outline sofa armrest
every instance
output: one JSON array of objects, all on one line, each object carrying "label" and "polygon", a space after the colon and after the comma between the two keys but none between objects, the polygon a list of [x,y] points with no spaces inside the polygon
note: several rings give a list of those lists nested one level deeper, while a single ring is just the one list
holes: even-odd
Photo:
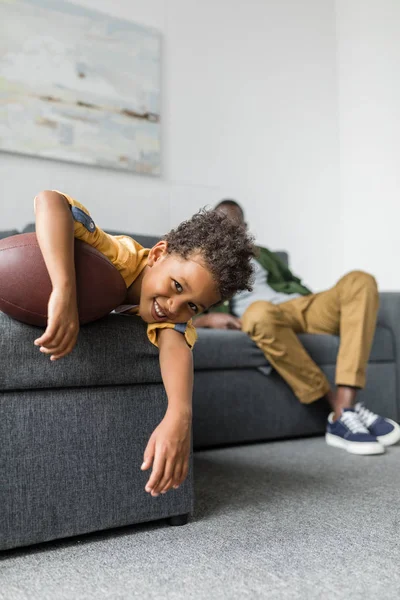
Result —
[{"label": "sofa armrest", "polygon": [[379,294],[380,302],[380,307],[378,315],[378,325],[388,328],[392,331],[395,351],[396,369],[396,395],[398,412],[400,415],[400,391],[399,387],[400,379],[400,292],[382,292]]}]

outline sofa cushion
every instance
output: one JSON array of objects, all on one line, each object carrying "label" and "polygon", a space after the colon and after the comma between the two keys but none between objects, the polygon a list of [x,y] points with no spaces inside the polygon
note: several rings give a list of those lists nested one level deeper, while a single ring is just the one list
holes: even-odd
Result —
[{"label": "sofa cushion", "polygon": [[[228,330],[198,329],[199,338],[194,350],[194,358],[195,368],[199,370],[209,370],[231,368],[243,368],[266,367],[268,363],[263,354],[247,335],[239,331]],[[320,365],[331,365],[336,363],[340,340],[338,336],[324,335],[301,334],[299,338],[315,362]],[[393,339],[391,331],[384,327],[378,326],[376,332],[370,356],[370,362],[389,362],[395,360]]]},{"label": "sofa cushion", "polygon": [[[146,248],[150,248],[156,244],[159,240],[161,236],[155,236],[143,234],[137,234],[118,231],[110,230],[106,229],[105,231],[111,235],[126,235],[131,237],[135,239],[141,245]],[[35,231],[35,223],[28,223],[23,230],[23,233],[29,233]]]},{"label": "sofa cushion", "polygon": [[200,370],[232,368],[254,368],[266,366],[268,363],[263,354],[246,334],[240,331],[234,330],[229,330],[201,328],[197,329],[198,335],[198,340],[194,347],[194,363],[195,369]]},{"label": "sofa cushion", "polygon": [[289,265],[289,257],[287,252],[285,251],[274,251],[274,253],[284,264]]},{"label": "sofa cushion", "polygon": [[[81,328],[76,349],[68,356],[53,363],[32,344],[44,329],[19,323],[0,312],[0,389],[5,390],[17,389],[135,384],[140,383],[159,383],[161,379],[158,360],[158,351],[147,339],[146,324],[136,317],[112,315]],[[263,354],[247,335],[239,331],[200,329],[198,341],[194,349],[194,362],[196,370],[214,370],[244,368],[258,368],[265,371],[268,363]],[[334,335],[300,335],[301,341],[314,360],[320,365],[335,365],[340,339]],[[378,326],[376,333],[369,362],[394,362],[394,346],[391,330]],[[19,369],[15,369],[15,364],[19,364]]]},{"label": "sofa cushion", "polygon": [[33,222],[28,224],[23,228],[22,233],[28,233],[35,232],[35,222],[34,224]]},{"label": "sofa cushion", "polygon": [[[339,347],[340,339],[338,336],[305,334],[300,334],[299,338],[310,355],[318,364],[322,365],[335,364]],[[374,339],[370,355],[369,362],[389,362],[395,360],[395,355],[393,338],[392,333],[388,328],[378,326],[376,330]]]},{"label": "sofa cushion", "polygon": [[[131,237],[135,239],[141,245],[146,248],[150,248],[158,242],[162,236],[155,236],[147,234],[138,234],[114,230],[105,229],[106,233],[113,235],[126,235]],[[287,265],[289,264],[289,257],[287,251],[275,251],[276,256],[281,259],[283,263]],[[22,233],[29,233],[35,231],[35,223],[33,222],[26,225],[22,231]],[[18,231],[13,232],[8,232],[8,235],[12,235],[18,233]],[[0,236],[1,238],[1,231]]]},{"label": "sofa cushion", "polygon": [[96,322],[81,327],[77,344],[71,354],[55,362],[51,362],[48,356],[43,355],[34,344],[34,340],[43,332],[42,328],[27,325],[14,320],[0,311],[0,390],[12,390],[42,388],[78,387],[113,385],[124,385],[142,383],[160,383],[161,379],[158,357],[158,350],[147,340],[146,325],[139,317],[112,314]]},{"label": "sofa cushion", "polygon": [[6,230],[0,231],[0,239],[6,238],[11,236],[19,234],[18,230],[14,229],[12,230]]},{"label": "sofa cushion", "polygon": [[145,248],[150,248],[156,244],[160,239],[161,236],[155,236],[143,234],[139,234],[123,232],[110,230],[105,230],[108,234],[113,235],[126,235],[131,237],[135,240]]}]

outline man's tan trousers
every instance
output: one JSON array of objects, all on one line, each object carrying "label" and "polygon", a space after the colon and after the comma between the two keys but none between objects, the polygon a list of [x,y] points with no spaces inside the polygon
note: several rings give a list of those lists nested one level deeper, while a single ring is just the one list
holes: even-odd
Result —
[{"label": "man's tan trousers", "polygon": [[300,297],[278,305],[274,305],[265,301],[258,301],[249,306],[242,317],[242,328],[264,353],[269,362],[284,379],[302,403],[310,403],[324,396],[330,390],[330,385],[324,374],[308,354],[297,337],[298,333],[327,334],[341,335],[336,367],[336,385],[351,386],[361,388],[365,385],[365,373],[375,330],[379,299],[376,282],[372,275],[359,271],[354,271],[342,277],[333,288],[323,292]]}]

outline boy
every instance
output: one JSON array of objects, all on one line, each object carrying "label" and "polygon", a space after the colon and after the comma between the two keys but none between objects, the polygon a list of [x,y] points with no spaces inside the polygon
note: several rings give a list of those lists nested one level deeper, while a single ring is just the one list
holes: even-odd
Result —
[{"label": "boy", "polygon": [[235,223],[224,215],[217,215],[212,211],[200,212],[168,234],[151,249],[145,249],[128,236],[111,236],[96,226],[86,208],[68,195],[55,191],[43,191],[35,198],[36,234],[53,287],[48,306],[48,322],[46,330],[35,342],[41,352],[50,356],[50,360],[57,360],[69,354],[75,345],[79,330],[74,262],[74,237],[89,243],[109,258],[125,280],[127,292],[123,309],[139,315],[148,325],[148,336],[151,342],[159,348],[161,373],[168,400],[168,407],[164,417],[151,436],[144,453],[143,471],[152,467],[152,473],[145,489],[154,497],[180,485],[187,476],[190,446],[193,369],[191,350],[197,337],[191,319],[208,308],[230,297],[237,291],[250,289],[249,282],[252,274],[251,259],[254,253],[252,239],[243,226]]}]

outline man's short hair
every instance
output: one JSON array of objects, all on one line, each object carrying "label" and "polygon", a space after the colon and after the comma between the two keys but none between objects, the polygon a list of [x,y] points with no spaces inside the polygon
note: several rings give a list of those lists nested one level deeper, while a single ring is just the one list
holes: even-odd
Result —
[{"label": "man's short hair", "polygon": [[233,207],[239,210],[244,220],[244,212],[242,208],[239,204],[239,203],[232,199],[223,199],[215,206],[214,210],[215,210],[224,205],[227,206]]}]

